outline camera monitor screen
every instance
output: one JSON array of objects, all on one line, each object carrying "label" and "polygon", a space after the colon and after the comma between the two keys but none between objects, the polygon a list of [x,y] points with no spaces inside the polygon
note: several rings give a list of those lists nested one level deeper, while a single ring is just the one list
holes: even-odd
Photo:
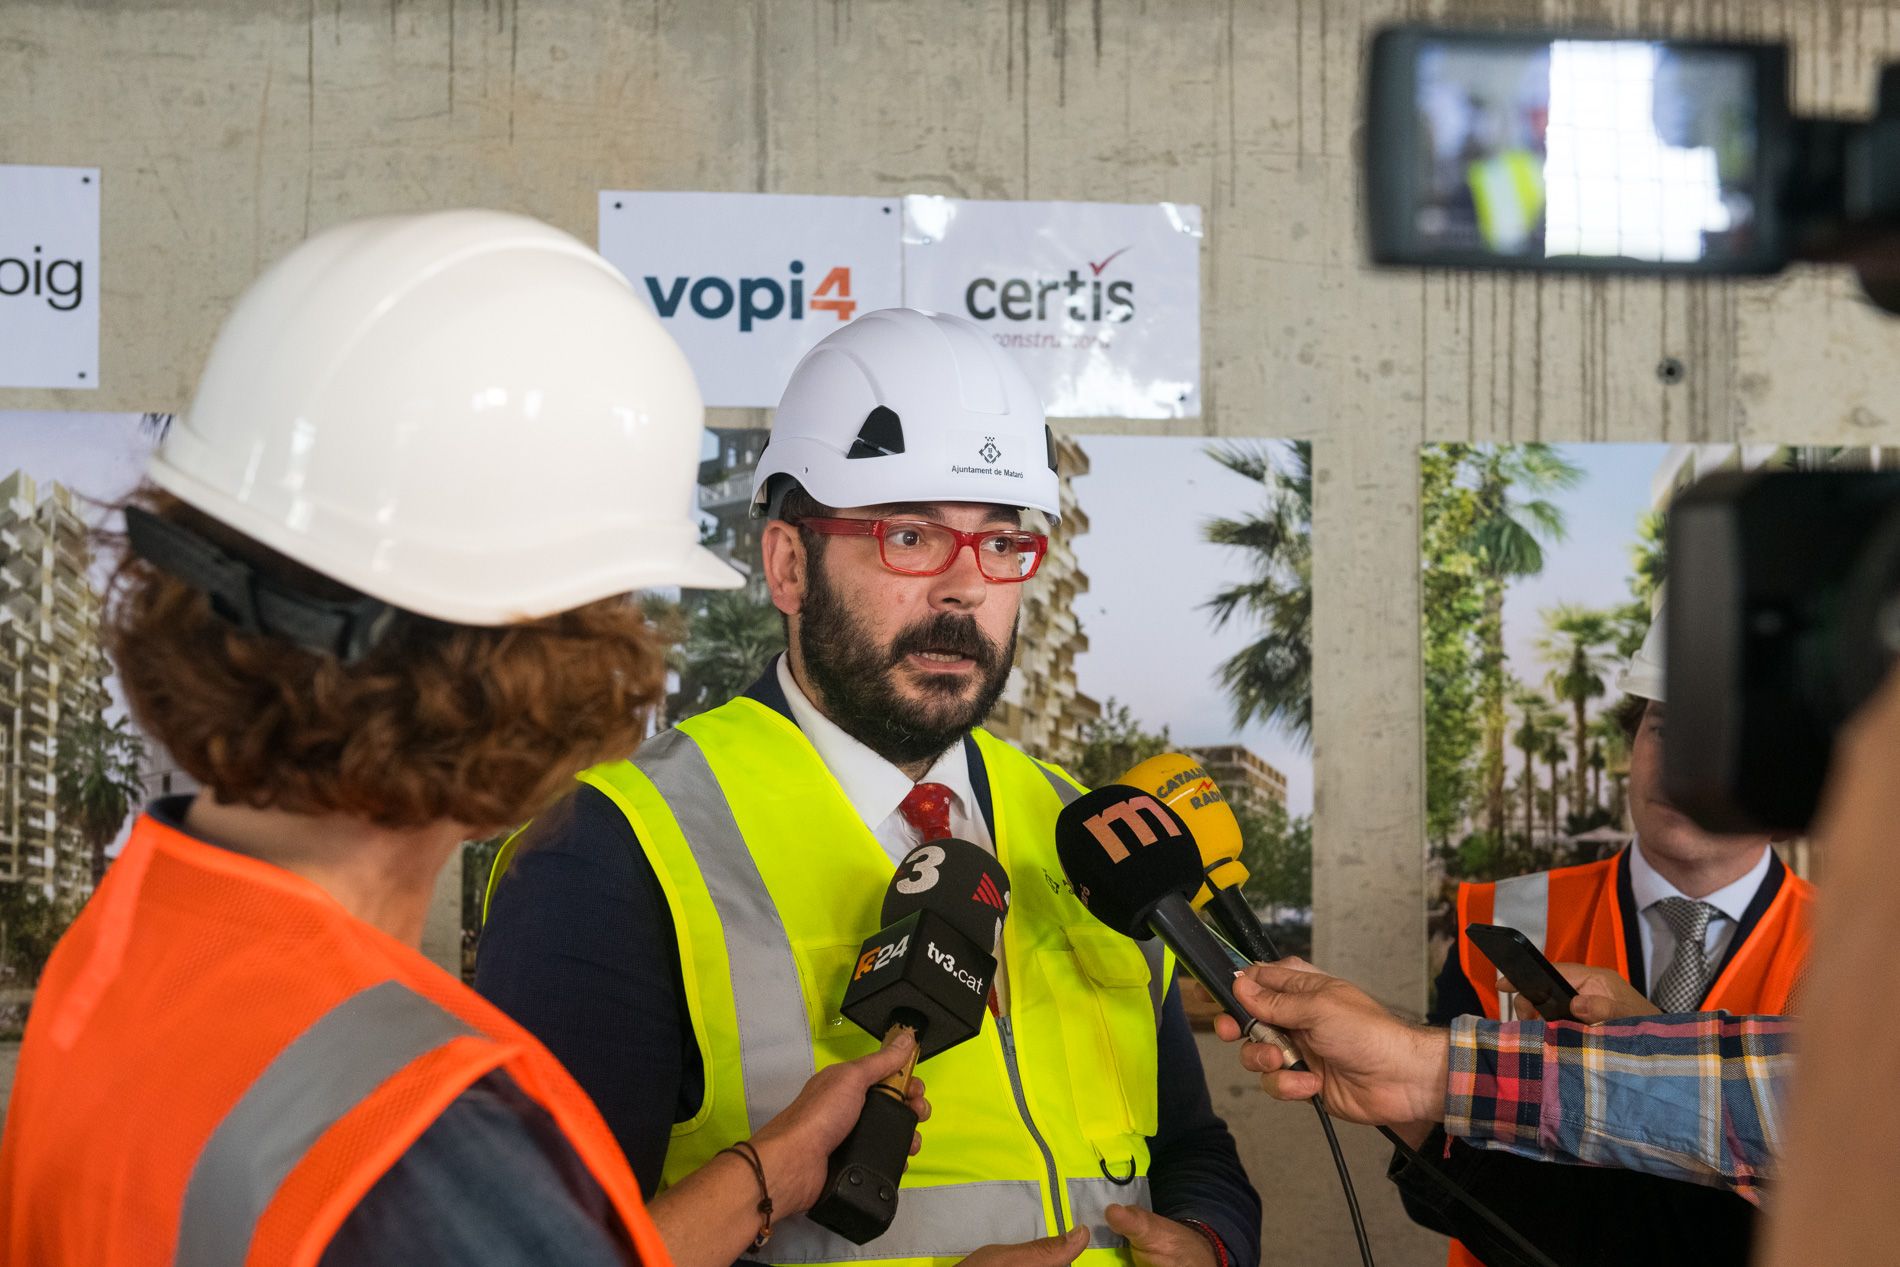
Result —
[{"label": "camera monitor screen", "polygon": [[1780,50],[1761,46],[1596,38],[1532,38],[1404,30],[1384,33],[1374,51],[1369,175],[1376,257],[1384,262],[1569,268],[1651,266],[1658,271],[1750,272],[1779,264],[1767,157],[1786,109]]}]

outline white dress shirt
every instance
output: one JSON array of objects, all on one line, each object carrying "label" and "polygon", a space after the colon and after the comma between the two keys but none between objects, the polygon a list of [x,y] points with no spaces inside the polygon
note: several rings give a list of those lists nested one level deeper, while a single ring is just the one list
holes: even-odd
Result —
[{"label": "white dress shirt", "polygon": [[[1630,869],[1632,895],[1638,911],[1642,952],[1649,980],[1649,990],[1653,991],[1676,954],[1676,935],[1655,905],[1668,897],[1686,897],[1646,860],[1639,838],[1631,850]],[[1715,908],[1705,932],[1705,952],[1710,966],[1719,965],[1745,913],[1769,871],[1771,850],[1764,846],[1760,860],[1747,874],[1725,887],[1698,900]]]},{"label": "white dress shirt", "polygon": [[[915,784],[905,773],[826,717],[806,696],[789,669],[789,657],[781,653],[775,670],[793,717],[876,840],[895,864],[925,840],[898,809]],[[950,835],[976,844],[994,855],[995,845],[974,796],[965,745],[959,740],[917,782],[934,782],[951,789]],[[993,947],[998,964],[994,986],[997,1011],[1007,1014],[1009,995],[1002,946]]]},{"label": "white dress shirt", "polygon": [[[790,671],[787,656],[779,656],[775,670],[795,720],[857,812],[895,864],[924,840],[897,808],[916,784],[902,771],[824,716],[804,693]],[[950,834],[995,853],[994,843],[976,801],[964,743],[959,741],[941,756],[920,781],[942,784],[951,791]]]}]

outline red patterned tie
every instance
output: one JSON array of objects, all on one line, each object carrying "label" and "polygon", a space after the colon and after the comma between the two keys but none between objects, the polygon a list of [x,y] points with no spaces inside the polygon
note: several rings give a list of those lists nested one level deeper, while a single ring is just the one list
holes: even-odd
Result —
[{"label": "red patterned tie", "polygon": [[951,837],[950,810],[953,793],[946,785],[935,783],[917,783],[906,796],[898,808],[910,825],[918,831],[922,842],[930,842]]}]

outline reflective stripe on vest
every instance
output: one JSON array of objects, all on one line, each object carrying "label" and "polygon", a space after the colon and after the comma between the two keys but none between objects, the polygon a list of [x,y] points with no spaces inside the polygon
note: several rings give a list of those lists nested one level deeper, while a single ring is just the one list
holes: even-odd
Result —
[{"label": "reflective stripe on vest", "polygon": [[961,1258],[970,1250],[972,1229],[982,1229],[982,1240],[1001,1244],[1016,1243],[1044,1237],[1041,1195],[1035,1182],[992,1181],[930,1187],[902,1186],[894,1222],[886,1232],[863,1245],[854,1245],[802,1216],[775,1224],[768,1250],[759,1251],[759,1257],[774,1264],[799,1264],[920,1258]]},{"label": "reflective stripe on vest", "polygon": [[1518,930],[1541,951],[1546,950],[1549,888],[1549,873],[1541,872],[1498,881],[1494,887],[1493,923]]},{"label": "reflective stripe on vest", "polygon": [[1126,1244],[1125,1239],[1107,1224],[1105,1212],[1106,1206],[1112,1203],[1152,1209],[1149,1177],[1142,1175],[1132,1180],[1122,1181],[1105,1178],[1067,1179],[1066,1192],[1073,1226],[1087,1226],[1091,1232],[1090,1243],[1091,1247],[1118,1246]]},{"label": "reflective stripe on vest", "polygon": [[259,1220],[288,1175],[329,1128],[395,1074],[444,1043],[477,1032],[438,1005],[396,981],[388,981],[349,996],[321,1017],[272,1060],[212,1133],[195,1164],[185,1192],[175,1262],[193,1267],[242,1267],[249,1254]]},{"label": "reflective stripe on vest", "polygon": [[726,938],[742,1060],[748,1123],[754,1132],[793,1099],[816,1071],[794,954],[770,895],[753,861],[718,782],[693,737],[675,728],[644,744],[635,762],[671,808],[705,881]]}]

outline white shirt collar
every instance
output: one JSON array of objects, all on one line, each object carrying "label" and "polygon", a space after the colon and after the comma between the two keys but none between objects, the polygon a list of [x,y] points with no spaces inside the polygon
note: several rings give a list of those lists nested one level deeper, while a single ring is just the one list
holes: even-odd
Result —
[{"label": "white shirt collar", "polygon": [[[1700,899],[1712,906],[1738,925],[1769,871],[1771,849],[1765,848],[1757,864],[1746,874],[1727,886]],[[1638,838],[1631,851],[1630,868],[1632,895],[1637,912],[1643,912],[1664,898],[1685,896],[1647,861]]]},{"label": "white shirt collar", "polygon": [[[789,669],[789,656],[780,654],[776,667],[778,680],[796,722],[867,827],[875,829],[894,813],[915,784],[906,774],[825,716],[807,697]],[[937,782],[949,788],[966,817],[975,815],[975,801],[964,744],[959,741],[943,754],[919,782]]]}]

